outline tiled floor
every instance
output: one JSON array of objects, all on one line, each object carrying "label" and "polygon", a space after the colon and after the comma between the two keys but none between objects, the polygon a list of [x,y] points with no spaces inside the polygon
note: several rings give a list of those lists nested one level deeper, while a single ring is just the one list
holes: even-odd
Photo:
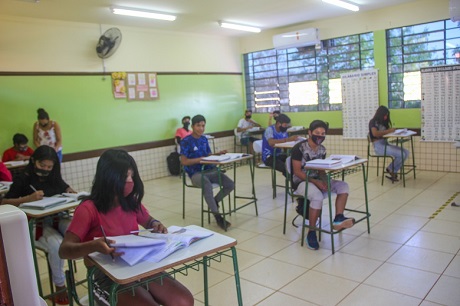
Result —
[{"label": "tiled floor", "polygon": [[[278,188],[277,199],[272,199],[269,170],[256,169],[256,192],[258,199],[259,217],[255,216],[254,206],[248,206],[230,217],[232,226],[226,234],[237,239],[238,259],[244,305],[456,305],[460,305],[460,208],[451,206],[452,201],[460,202],[460,195],[452,199],[460,190],[460,173],[449,173],[418,171],[416,180],[410,175],[406,182],[406,189],[399,183],[392,184],[387,179],[382,187],[379,178],[375,176],[375,169],[370,169],[368,187],[369,207],[371,214],[371,233],[367,233],[366,224],[362,222],[335,236],[336,253],[332,255],[329,236],[323,235],[319,250],[314,251],[300,245],[300,231],[289,223],[295,215],[294,204],[289,202],[287,233],[282,235],[284,204],[284,190]],[[186,218],[182,220],[182,181],[174,176],[146,182],[144,202],[152,214],[166,225],[179,225],[200,224],[200,194],[198,189],[186,188]],[[231,261],[225,258],[219,263],[213,263],[209,269],[210,305],[237,305],[235,286]],[[364,208],[364,191],[361,172],[345,177],[351,188],[348,207]],[[195,305],[203,305],[203,282],[202,271],[191,271],[188,276],[179,275],[178,279],[186,285],[195,296]],[[248,166],[237,168],[237,192],[248,192],[250,183]],[[212,220],[205,227],[223,233]],[[84,275],[84,268],[79,262],[79,274]],[[81,294],[86,288],[79,288]]]}]

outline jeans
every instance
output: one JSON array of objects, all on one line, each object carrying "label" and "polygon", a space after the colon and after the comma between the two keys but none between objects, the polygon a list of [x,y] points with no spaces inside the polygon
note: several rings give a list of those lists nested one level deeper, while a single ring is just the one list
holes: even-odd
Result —
[{"label": "jeans", "polygon": [[48,259],[52,274],[52,279],[54,284],[61,287],[65,285],[64,260],[60,258],[58,253],[60,245],[62,242],[64,234],[72,219],[68,218],[69,219],[60,219],[58,227],[59,231],[54,228],[46,221],[45,222],[42,235],[36,243],[43,247],[48,253]]},{"label": "jeans", "polygon": [[[405,161],[408,157],[409,156],[409,152],[408,150],[403,148],[403,156],[401,156],[401,149],[399,146],[387,144],[386,147],[386,155],[392,156],[394,159],[392,163],[386,168],[395,173],[396,173],[401,169],[403,160]],[[375,153],[379,155],[384,155],[385,151],[385,144],[386,140],[382,139],[374,142],[373,142]]]},{"label": "jeans", "polygon": [[[191,178],[192,184],[197,187],[202,187],[205,200],[210,210],[214,213],[218,213],[218,209],[217,204],[219,202],[234,190],[234,182],[228,177],[224,174],[220,173],[222,188],[214,198],[213,191],[213,184],[219,184],[219,177],[217,169],[215,169],[205,172],[198,172],[194,174]],[[204,187],[201,186],[202,180],[202,176]]]},{"label": "jeans", "polygon": [[[275,164],[275,168],[278,172],[279,170],[286,178],[286,166],[285,164],[287,157],[286,155],[282,155],[278,154],[276,157]],[[271,168],[273,168],[273,155],[269,155],[264,162],[265,165]]]}]

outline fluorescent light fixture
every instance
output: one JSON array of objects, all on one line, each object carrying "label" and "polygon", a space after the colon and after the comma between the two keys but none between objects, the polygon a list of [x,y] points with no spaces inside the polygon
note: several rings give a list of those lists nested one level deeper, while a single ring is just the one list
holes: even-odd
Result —
[{"label": "fluorescent light fixture", "polygon": [[323,2],[335,5],[352,11],[359,11],[359,7],[356,5],[352,4],[339,0],[322,0]]},{"label": "fluorescent light fixture", "polygon": [[174,21],[176,18],[176,16],[172,15],[165,14],[152,11],[140,9],[136,9],[123,7],[112,7],[110,8],[113,14],[138,17],[156,19],[161,20]]},{"label": "fluorescent light fixture", "polygon": [[248,26],[235,24],[231,23],[223,22],[218,22],[221,27],[225,28],[238,30],[242,31],[246,31],[250,32],[259,33],[261,32],[261,29],[259,28]]}]

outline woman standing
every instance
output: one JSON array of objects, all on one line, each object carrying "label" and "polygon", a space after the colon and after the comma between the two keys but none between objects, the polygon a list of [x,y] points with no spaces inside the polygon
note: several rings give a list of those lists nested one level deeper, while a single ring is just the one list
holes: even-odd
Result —
[{"label": "woman standing", "polygon": [[37,148],[42,145],[47,145],[53,148],[56,152],[58,156],[59,162],[62,162],[62,138],[61,131],[60,127],[57,122],[49,119],[49,115],[42,107],[37,110],[38,115],[37,117],[38,121],[34,123],[33,132],[34,140],[34,144]]},{"label": "woman standing", "polygon": [[385,145],[386,147],[386,155],[392,156],[394,159],[392,163],[386,168],[386,172],[390,175],[386,177],[393,181],[398,181],[397,173],[400,169],[402,165],[402,161],[407,159],[409,152],[407,149],[403,149],[403,154],[401,154],[401,148],[397,146],[388,144],[387,139],[383,138],[384,135],[392,133],[396,130],[392,127],[392,123],[390,117],[390,113],[387,107],[383,106],[379,106],[374,116],[369,123],[369,135],[374,147],[375,153],[379,155],[385,155]]}]

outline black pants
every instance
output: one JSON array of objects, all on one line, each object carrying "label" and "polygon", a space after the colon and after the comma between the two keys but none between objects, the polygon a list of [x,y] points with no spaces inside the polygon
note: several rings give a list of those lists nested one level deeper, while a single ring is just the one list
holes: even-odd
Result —
[{"label": "black pants", "polygon": [[[281,154],[283,155],[278,155],[276,156],[275,165],[275,169],[283,174],[283,176],[286,176],[286,169],[285,162],[287,158],[287,155]],[[271,167],[273,167],[273,155],[269,156],[268,156],[264,162],[265,165]]]}]

